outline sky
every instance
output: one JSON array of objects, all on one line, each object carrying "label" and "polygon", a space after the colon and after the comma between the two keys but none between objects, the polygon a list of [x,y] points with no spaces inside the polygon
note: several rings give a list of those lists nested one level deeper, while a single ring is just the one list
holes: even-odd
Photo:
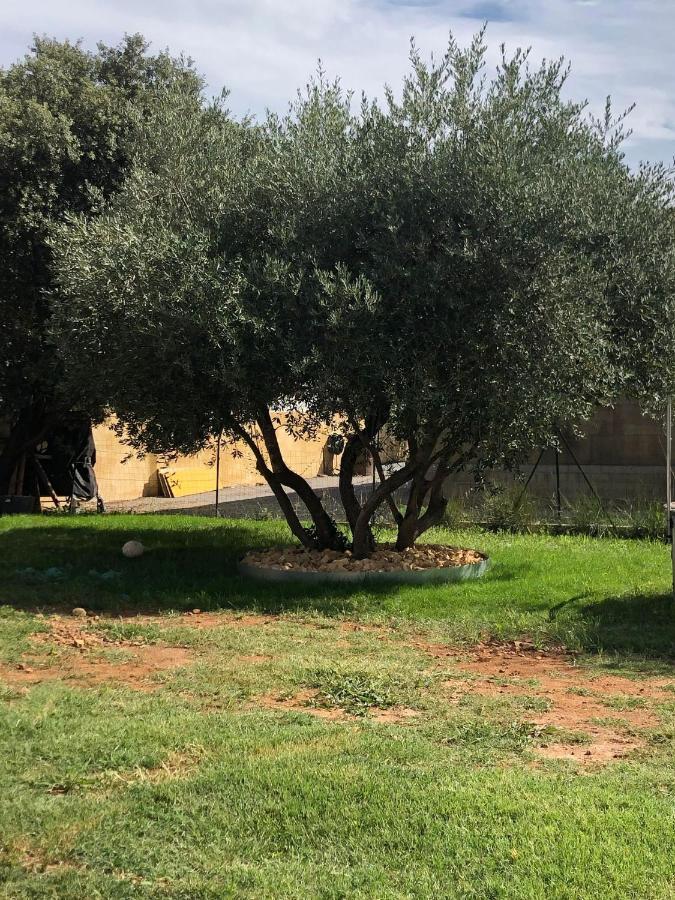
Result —
[{"label": "sky", "polygon": [[414,37],[423,54],[443,52],[450,30],[460,43],[466,43],[486,20],[489,65],[495,65],[503,41],[509,50],[530,46],[533,59],[565,57],[573,67],[566,93],[577,99],[587,99],[593,112],[601,115],[607,94],[611,94],[616,112],[637,103],[629,121],[634,133],[624,150],[632,166],[642,160],[672,162],[675,155],[675,0],[399,0],[0,0],[0,66],[7,66],[25,54],[35,33],[63,39],[79,40],[92,49],[98,40],[115,44],[127,33],[141,32],[156,48],[191,55],[213,94],[225,86],[230,92],[228,105],[234,114],[262,116],[267,108],[281,113],[315,70],[319,58],[328,76],[339,77],[346,88],[380,97],[385,82],[396,88],[407,68],[410,37]]}]

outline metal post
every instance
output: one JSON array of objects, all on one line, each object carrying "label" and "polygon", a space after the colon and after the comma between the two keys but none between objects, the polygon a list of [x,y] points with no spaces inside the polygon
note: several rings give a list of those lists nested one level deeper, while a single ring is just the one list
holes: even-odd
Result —
[{"label": "metal post", "polygon": [[670,397],[667,404],[666,421],[666,499],[667,521],[667,532],[669,540],[672,540],[671,510],[672,506],[672,400]]},{"label": "metal post", "polygon": [[559,451],[557,447],[555,449],[555,465],[556,487],[556,494],[557,516],[559,523],[561,518],[561,503],[560,480],[559,457]]},{"label": "metal post", "polygon": [[222,431],[218,434],[217,442],[216,473],[215,500],[215,517],[219,518],[219,483],[220,461],[221,439]]},{"label": "metal post", "polygon": [[514,509],[518,509],[523,499],[529,485],[541,461],[545,452],[545,448],[542,448],[537,459],[528,476],[518,497],[514,506]]},{"label": "metal post", "polygon": [[667,537],[671,545],[672,592],[675,596],[675,542],[673,541],[672,518],[672,398],[669,397],[667,404],[666,419],[666,502],[667,524]]}]

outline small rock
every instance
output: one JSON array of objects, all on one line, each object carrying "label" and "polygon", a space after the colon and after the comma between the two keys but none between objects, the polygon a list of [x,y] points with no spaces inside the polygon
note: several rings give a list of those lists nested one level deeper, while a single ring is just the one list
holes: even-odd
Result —
[{"label": "small rock", "polygon": [[85,609],[81,607],[75,607],[72,611],[72,615],[79,618],[87,618],[87,613]]},{"label": "small rock", "polygon": [[196,608],[192,610],[192,614],[195,615],[199,615],[201,612],[202,611],[198,608]]},{"label": "small rock", "polygon": [[143,555],[145,549],[143,545],[140,541],[130,540],[123,545],[122,550],[123,555],[128,558],[137,558]]}]

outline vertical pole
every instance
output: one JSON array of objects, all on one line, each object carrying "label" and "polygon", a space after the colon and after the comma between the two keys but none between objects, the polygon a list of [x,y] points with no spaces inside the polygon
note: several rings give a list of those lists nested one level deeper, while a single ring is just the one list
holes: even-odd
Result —
[{"label": "vertical pole", "polygon": [[666,422],[666,497],[667,519],[667,532],[669,539],[672,539],[671,517],[672,497],[672,398],[669,398],[667,403]]},{"label": "vertical pole", "polygon": [[555,466],[556,488],[556,498],[557,516],[559,523],[561,518],[561,503],[560,480],[559,457],[559,451],[557,447],[555,449]]},{"label": "vertical pole", "polygon": [[218,436],[217,441],[216,474],[215,499],[215,517],[219,518],[219,485],[220,463],[221,441],[222,429]]},{"label": "vertical pole", "polygon": [[672,522],[672,399],[670,396],[667,403],[666,420],[666,502],[667,526],[667,537],[671,544],[672,591],[675,595],[675,542],[673,541]]}]

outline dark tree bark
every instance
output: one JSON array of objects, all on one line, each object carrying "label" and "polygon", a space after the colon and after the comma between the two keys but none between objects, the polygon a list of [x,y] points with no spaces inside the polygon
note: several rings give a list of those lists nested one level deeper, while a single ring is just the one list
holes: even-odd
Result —
[{"label": "dark tree bark", "polygon": [[281,452],[275,427],[268,409],[261,411],[256,420],[261,432],[270,462],[270,469],[277,480],[284,486],[296,492],[307,509],[315,528],[315,546],[319,549],[330,549],[339,550],[343,548],[344,539],[332,519],[325,510],[318,496],[305,479],[286,465]]},{"label": "dark tree bark", "polygon": [[[418,469],[413,478],[405,514],[398,528],[396,549],[400,551],[412,546],[419,537],[430,528],[441,523],[449,502],[443,492],[445,481],[451,473],[462,468],[469,459],[473,451],[473,447],[465,447],[450,460],[452,452],[446,445],[430,457],[425,464]],[[427,477],[432,462],[437,464],[432,476]]]},{"label": "dark tree bark", "polygon": [[[368,558],[376,547],[371,523],[374,515],[384,503],[389,504],[397,526],[396,550],[402,551],[412,546],[425,531],[441,522],[447,506],[442,487],[449,474],[463,465],[471,454],[466,450],[453,455],[445,441],[440,447],[441,432],[436,431],[419,443],[411,438],[408,460],[402,467],[386,477],[378,456],[380,483],[362,505],[359,501],[353,483],[355,466],[363,451],[371,446],[375,457],[377,450],[371,445],[380,427],[377,416],[372,416],[361,429],[355,428],[348,438],[342,455],[339,478],[340,495],[352,534],[352,554],[357,559]],[[239,423],[230,423],[230,427],[249,447],[255,456],[257,469],[266,480],[278,501],[292,532],[306,548],[343,550],[343,538],[317,495],[305,479],[285,464],[269,409],[258,414],[256,421],[262,435],[267,458],[254,438]],[[294,507],[283,487],[289,488],[298,495],[307,509],[314,525],[313,533],[303,526]],[[410,487],[405,513],[401,514],[394,502],[393,493],[408,483]]]},{"label": "dark tree bark", "polygon": [[372,552],[373,547],[370,539],[372,535],[371,522],[373,516],[379,507],[391,497],[396,490],[404,485],[411,479],[419,464],[413,460],[409,460],[404,466],[385,479],[368,498],[361,508],[359,515],[352,530],[353,538],[353,546],[352,550],[354,557],[358,559],[367,558]]},{"label": "dark tree bark", "polygon": [[358,436],[355,432],[347,438],[340,462],[339,479],[339,490],[341,500],[352,534],[361,509],[353,484],[354,472],[357,461],[362,450],[362,446]]},{"label": "dark tree bark", "polygon": [[256,467],[259,473],[264,477],[274,494],[293,534],[297,537],[301,544],[309,549],[313,547],[312,537],[301,523],[294,508],[279,479],[266,463],[264,456],[254,439],[248,433],[245,429],[237,425],[232,425],[233,430],[247,445],[253,453],[256,460]]},{"label": "dark tree bark", "polygon": [[425,477],[426,473],[413,480],[406,512],[398,528],[396,544],[396,549],[401,551],[413,546],[418,537],[435,524],[439,524],[447,507],[447,501],[443,494],[443,487],[445,480],[450,473],[450,466],[443,460],[439,460],[435,473],[430,480]]}]

